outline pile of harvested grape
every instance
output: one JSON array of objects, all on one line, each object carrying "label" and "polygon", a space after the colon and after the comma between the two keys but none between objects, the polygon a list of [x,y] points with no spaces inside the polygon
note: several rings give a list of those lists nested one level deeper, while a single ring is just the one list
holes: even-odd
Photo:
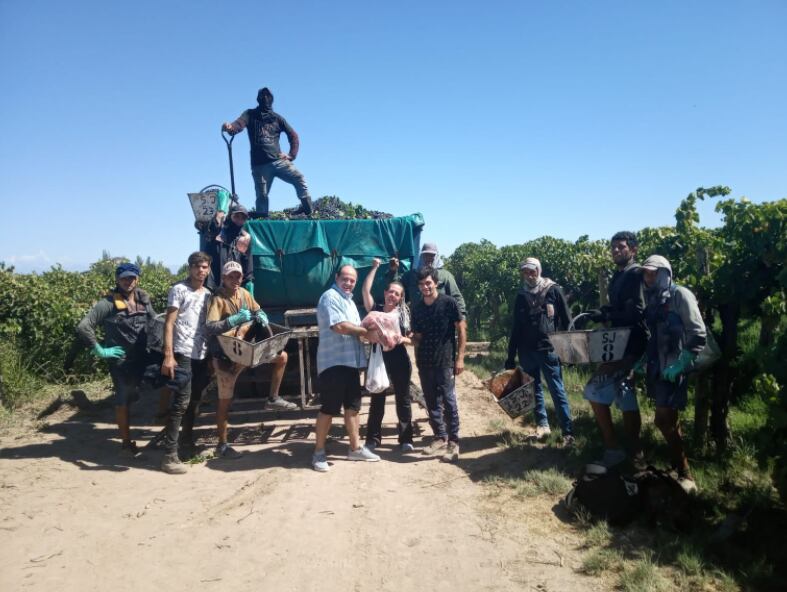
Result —
[{"label": "pile of harvested grape", "polygon": [[[325,220],[350,219],[385,219],[392,218],[393,214],[374,210],[368,210],[359,204],[346,203],[335,196],[325,196],[318,199],[313,202],[313,212],[310,219]],[[306,219],[306,216],[301,214],[293,215],[293,212],[298,208],[294,207],[278,211],[271,211],[269,217],[271,220]]]}]

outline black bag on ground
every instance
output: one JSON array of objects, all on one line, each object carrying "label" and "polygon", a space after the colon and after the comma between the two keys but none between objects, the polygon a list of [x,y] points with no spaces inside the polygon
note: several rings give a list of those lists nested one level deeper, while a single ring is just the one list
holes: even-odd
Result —
[{"label": "black bag on ground", "polygon": [[601,475],[584,475],[577,481],[565,499],[566,506],[572,511],[581,506],[596,518],[603,519],[613,525],[623,525],[629,523],[641,512],[642,506],[637,483],[634,480],[612,472]]},{"label": "black bag on ground", "polygon": [[659,525],[676,530],[686,530],[690,527],[692,520],[692,511],[691,496],[684,490],[676,479],[668,472],[648,466],[646,470],[637,473],[633,477],[639,488],[643,514],[649,523],[653,525]]}]

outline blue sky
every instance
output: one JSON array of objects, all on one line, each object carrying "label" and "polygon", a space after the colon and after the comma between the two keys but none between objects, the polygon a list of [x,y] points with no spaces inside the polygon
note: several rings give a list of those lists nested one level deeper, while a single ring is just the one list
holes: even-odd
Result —
[{"label": "blue sky", "polygon": [[[427,222],[422,238],[435,241],[446,255],[463,242],[488,239],[499,245],[517,243],[547,234],[572,240],[583,234],[604,239],[617,230],[671,224],[678,201],[699,185],[725,184],[756,202],[786,197],[787,117],[784,106],[787,93],[786,1],[411,2],[332,2],[84,1],[0,0],[0,199],[5,215],[0,241],[0,259],[22,271],[44,270],[56,262],[81,270],[107,250],[113,255],[148,256],[177,268],[198,245],[186,194],[212,183],[229,184],[227,157],[218,127],[255,103],[256,89],[268,85],[275,94],[274,108],[298,130],[302,146],[297,162],[315,198],[327,194],[399,215],[422,211]],[[236,183],[242,203],[254,205],[246,135],[235,140]],[[296,205],[293,188],[277,180],[271,194],[273,210]],[[702,206],[703,222],[714,224],[713,203]]]}]

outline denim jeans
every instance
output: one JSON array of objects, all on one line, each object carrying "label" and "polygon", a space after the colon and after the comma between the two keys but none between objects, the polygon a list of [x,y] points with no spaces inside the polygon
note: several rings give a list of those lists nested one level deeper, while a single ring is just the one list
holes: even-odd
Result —
[{"label": "denim jeans", "polygon": [[269,193],[273,180],[277,177],[294,186],[298,199],[303,199],[309,197],[308,190],[303,174],[287,159],[280,159],[265,164],[252,166],[252,174],[255,186],[256,200],[256,212],[261,215],[268,215],[269,209]]},{"label": "denim jeans", "polygon": [[424,396],[428,408],[429,422],[435,437],[455,442],[459,442],[459,417],[457,401],[454,386],[454,370],[452,366],[445,368],[419,368],[419,375]]},{"label": "denim jeans", "polygon": [[[413,442],[412,408],[409,388],[412,369],[411,362],[404,346],[400,345],[389,352],[383,352],[386,369],[393,385],[396,404],[398,440],[400,444]],[[382,423],[385,409],[386,395],[374,394],[371,398],[366,433],[366,441],[380,445],[382,436]]]},{"label": "denim jeans", "polygon": [[202,395],[202,391],[207,387],[209,381],[208,360],[194,360],[185,355],[176,353],[175,358],[177,365],[190,373],[191,377],[189,382],[178,392],[173,392],[170,412],[164,430],[163,448],[167,452],[176,452],[178,448],[179,433],[182,422],[183,424],[184,439],[191,440],[192,432]]},{"label": "denim jeans", "polygon": [[524,372],[535,379],[535,404],[534,415],[538,426],[547,426],[548,422],[541,382],[542,373],[546,382],[554,404],[563,435],[573,435],[573,428],[568,400],[563,384],[560,360],[554,352],[538,351],[527,351],[519,350],[519,357],[520,366]]}]

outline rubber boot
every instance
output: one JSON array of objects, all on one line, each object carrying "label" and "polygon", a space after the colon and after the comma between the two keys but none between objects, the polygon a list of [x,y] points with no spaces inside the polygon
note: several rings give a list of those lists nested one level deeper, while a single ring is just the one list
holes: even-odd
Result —
[{"label": "rubber boot", "polygon": [[163,457],[161,464],[161,470],[169,474],[183,474],[187,472],[187,468],[180,460],[176,452],[168,453]]},{"label": "rubber boot", "polygon": [[313,207],[312,202],[310,197],[305,197],[300,199],[302,205],[292,212],[292,215],[296,215],[305,214],[307,217],[311,215],[313,211]]}]

